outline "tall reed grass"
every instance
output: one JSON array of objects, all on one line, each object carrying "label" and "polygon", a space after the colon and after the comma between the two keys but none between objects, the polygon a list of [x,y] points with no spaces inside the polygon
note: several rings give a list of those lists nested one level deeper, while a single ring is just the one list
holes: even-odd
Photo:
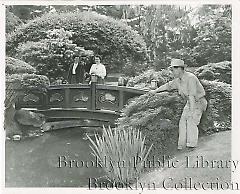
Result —
[{"label": "tall reed grass", "polygon": [[110,127],[106,128],[103,125],[103,131],[102,136],[95,134],[95,140],[88,136],[89,141],[90,139],[91,145],[92,154],[100,160],[104,165],[103,167],[107,174],[109,180],[113,182],[119,182],[123,183],[128,182],[133,182],[137,178],[138,178],[143,168],[143,162],[146,160],[152,146],[152,144],[148,150],[145,145],[145,138],[139,130],[133,129],[111,129]]}]

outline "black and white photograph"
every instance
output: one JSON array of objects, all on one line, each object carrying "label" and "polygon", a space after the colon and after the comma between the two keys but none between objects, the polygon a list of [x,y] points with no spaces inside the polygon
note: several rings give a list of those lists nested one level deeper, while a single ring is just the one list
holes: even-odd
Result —
[{"label": "black and white photograph", "polygon": [[52,1],[34,1],[16,2],[6,1],[1,5],[6,17],[1,19],[5,26],[2,50],[5,52],[2,60],[3,75],[1,85],[5,84],[2,111],[3,116],[2,131],[4,131],[3,143],[4,157],[4,188],[78,188],[82,191],[136,191],[140,193],[158,190],[169,191],[228,191],[240,189],[240,183],[234,179],[240,172],[240,158],[234,157],[232,150],[238,145],[233,144],[234,131],[239,131],[238,126],[233,127],[233,114],[239,105],[233,102],[233,91],[234,79],[239,83],[239,71],[233,80],[234,66],[239,65],[233,46],[233,32],[236,24],[233,20],[234,3],[219,2],[210,3],[185,1],[181,3],[124,1],[118,4],[113,1],[64,1],[56,3]]}]

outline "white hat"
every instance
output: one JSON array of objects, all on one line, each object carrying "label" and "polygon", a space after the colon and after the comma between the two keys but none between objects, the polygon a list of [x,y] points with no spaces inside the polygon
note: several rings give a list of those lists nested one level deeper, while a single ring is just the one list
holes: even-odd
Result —
[{"label": "white hat", "polygon": [[179,59],[172,59],[171,62],[170,66],[173,67],[186,67],[186,65],[185,65],[183,60]]}]

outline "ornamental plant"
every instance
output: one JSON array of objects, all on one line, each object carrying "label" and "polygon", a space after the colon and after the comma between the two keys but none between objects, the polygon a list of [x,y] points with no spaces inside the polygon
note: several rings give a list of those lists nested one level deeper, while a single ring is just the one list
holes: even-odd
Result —
[{"label": "ornamental plant", "polygon": [[93,55],[93,51],[89,50],[86,50],[82,47],[76,45],[78,44],[73,44],[70,39],[74,33],[71,31],[67,31],[62,28],[59,29],[47,30],[47,38],[41,40],[36,42],[32,41],[25,42],[20,44],[17,49],[16,57],[21,59],[25,61],[35,67],[38,74],[46,75],[48,77],[53,81],[57,79],[66,80],[68,71],[70,66],[74,61],[74,55],[80,56],[80,60],[84,63],[86,63],[91,60],[91,58]]},{"label": "ornamental plant", "polygon": [[107,64],[109,70],[120,71],[128,59],[134,62],[143,62],[146,58],[146,45],[142,37],[135,31],[125,23],[107,16],[100,15],[94,12],[76,12],[72,13],[55,13],[47,14],[39,18],[37,18],[18,28],[15,32],[11,33],[7,39],[7,54],[11,56],[15,56],[19,45],[29,42],[40,42],[48,37],[48,31],[51,30],[63,28],[66,32],[72,31],[72,35],[69,39],[72,43],[85,48],[103,56],[104,58],[104,63]]},{"label": "ornamental plant", "polygon": [[222,61],[224,62],[214,63],[210,63],[201,67],[200,66],[197,70],[196,68],[195,74],[201,79],[212,81],[224,82],[228,84],[231,84],[231,80],[232,76],[231,77],[232,71],[232,63],[229,61]]},{"label": "ornamental plant", "polygon": [[[145,145],[145,137],[143,136],[141,131],[131,128],[127,130],[118,128],[118,129],[105,128],[103,125],[103,131],[102,136],[95,134],[95,139],[93,139],[88,136],[88,138],[91,144],[90,146],[92,151],[92,154],[96,157],[102,162],[107,161],[106,163],[105,170],[107,174],[109,180],[113,182],[119,182],[123,183],[130,182],[134,181],[140,174],[140,173],[143,168],[143,163],[147,158],[152,146],[152,144],[148,149]],[[118,166],[118,161],[122,165]],[[112,162],[112,165],[109,163]]]},{"label": "ornamental plant", "polygon": [[41,93],[46,92],[47,88],[49,85],[49,80],[46,76],[42,75],[39,75],[35,74],[36,71],[37,70],[27,63],[18,59],[15,59],[11,57],[7,57],[6,60],[6,69],[5,67],[6,73],[6,81],[5,79],[6,85],[6,90],[5,107],[9,107],[16,98],[18,95],[22,95],[23,92],[28,92],[28,91],[33,89]]}]

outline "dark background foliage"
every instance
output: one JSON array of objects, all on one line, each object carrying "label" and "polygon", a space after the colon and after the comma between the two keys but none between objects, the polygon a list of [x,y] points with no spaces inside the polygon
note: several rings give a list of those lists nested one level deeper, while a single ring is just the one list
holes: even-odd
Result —
[{"label": "dark background foliage", "polygon": [[[189,67],[197,67],[211,63],[215,63],[223,61],[231,61],[231,27],[232,11],[230,5],[206,5],[197,6],[159,5],[67,5],[43,5],[39,6],[35,5],[15,5],[7,6],[7,19],[6,28],[11,30],[7,30],[7,36],[11,36],[7,39],[7,54],[14,57],[19,43],[26,43],[27,41],[38,42],[46,38],[46,30],[63,28],[67,31],[71,31],[75,32],[70,39],[73,43],[87,50],[92,50],[96,54],[100,54],[104,57],[104,62],[107,66],[108,72],[120,70],[129,76],[134,76],[150,68],[158,71],[168,66],[171,58],[182,58]],[[64,58],[61,65],[66,66]],[[59,59],[52,62],[59,63]],[[25,22],[24,26],[18,25]],[[15,29],[15,33],[10,33]]]}]

